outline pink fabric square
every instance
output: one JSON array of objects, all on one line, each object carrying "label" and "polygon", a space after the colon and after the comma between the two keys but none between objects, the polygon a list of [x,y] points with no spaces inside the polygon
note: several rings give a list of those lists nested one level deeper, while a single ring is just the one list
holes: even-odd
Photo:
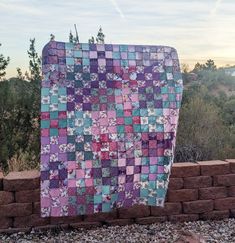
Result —
[{"label": "pink fabric square", "polygon": [[158,173],[164,173],[164,166],[158,166]]},{"label": "pink fabric square", "polygon": [[140,180],[140,174],[134,174],[134,182],[139,182]]},{"label": "pink fabric square", "polygon": [[104,44],[96,44],[97,48],[97,51],[104,51],[105,49],[105,48]]},{"label": "pink fabric square", "polygon": [[122,104],[122,96],[115,96],[115,99],[116,103]]},{"label": "pink fabric square", "polygon": [[61,210],[62,212],[61,207],[53,207],[52,205],[51,210],[51,215],[55,217],[57,217],[61,216]]},{"label": "pink fabric square", "polygon": [[153,165],[157,164],[157,157],[150,157],[150,164]]},{"label": "pink fabric square", "polygon": [[149,166],[142,166],[141,171],[141,173],[146,174],[150,173],[149,172]]},{"label": "pink fabric square", "polygon": [[110,126],[109,128],[108,126],[108,131],[111,133],[116,133],[117,131],[117,127],[115,126]]},{"label": "pink fabric square", "polygon": [[97,58],[97,52],[95,51],[90,51],[90,55],[89,53],[90,58],[93,58],[91,59],[96,58]]},{"label": "pink fabric square", "polygon": [[68,170],[72,170],[76,169],[77,164],[76,161],[68,161]]},{"label": "pink fabric square", "polygon": [[113,65],[116,66],[120,66],[120,61],[115,59],[114,61],[113,59]]},{"label": "pink fabric square", "polygon": [[157,174],[149,174],[149,180],[153,181],[157,180]]},{"label": "pink fabric square", "polygon": [[121,59],[127,59],[127,52],[121,52]]},{"label": "pink fabric square", "polygon": [[108,111],[107,113],[109,118],[113,118],[116,117],[116,112],[114,111]]},{"label": "pink fabric square", "polygon": [[126,182],[126,175],[122,175],[118,176],[118,183],[122,184]]},{"label": "pink fabric square", "polygon": [[66,136],[67,134],[67,129],[65,128],[60,128],[58,129],[59,131],[59,136]]},{"label": "pink fabric square", "polygon": [[130,102],[125,102],[124,105],[124,109],[131,109],[132,107],[132,103]]},{"label": "pink fabric square", "polygon": [[106,64],[106,59],[98,59],[98,65],[101,66],[105,66]]},{"label": "pink fabric square", "polygon": [[110,51],[105,51],[105,57],[108,58],[112,58],[112,52]]},{"label": "pink fabric square", "polygon": [[52,206],[50,205],[51,201],[51,198],[47,197],[42,197],[41,200],[41,207],[43,208]]},{"label": "pink fabric square", "polygon": [[86,168],[92,168],[92,161],[91,160],[87,160],[86,162],[85,160]]},{"label": "pink fabric square", "polygon": [[85,179],[85,185],[89,187],[92,186],[93,186],[93,178],[89,179]]},{"label": "pink fabric square", "polygon": [[44,137],[49,137],[49,129],[41,129],[41,136]]},{"label": "pink fabric square", "polygon": [[97,127],[92,126],[91,130],[92,132],[92,134],[96,135],[100,134],[100,129]]},{"label": "pink fabric square", "polygon": [[76,178],[81,179],[79,178],[84,178],[85,177],[85,173],[84,170],[80,169],[82,170],[79,169],[77,170],[76,171]]},{"label": "pink fabric square", "polygon": [[127,175],[130,175],[134,173],[134,166],[127,166],[126,171]]},{"label": "pink fabric square", "polygon": [[131,66],[135,66],[136,65],[136,61],[134,60],[129,60],[129,65]]},{"label": "pink fabric square", "polygon": [[141,165],[141,158],[135,158],[135,165]]},{"label": "pink fabric square", "polygon": [[126,159],[118,159],[118,165],[119,167],[126,166]]},{"label": "pink fabric square", "polygon": [[136,102],[139,101],[139,97],[138,99],[139,95],[137,94],[131,94],[131,98],[132,102]]}]

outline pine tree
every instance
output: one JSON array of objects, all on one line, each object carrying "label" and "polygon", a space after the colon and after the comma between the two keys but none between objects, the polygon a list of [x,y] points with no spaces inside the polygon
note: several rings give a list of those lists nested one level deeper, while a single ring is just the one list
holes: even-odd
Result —
[{"label": "pine tree", "polygon": [[[0,80],[4,77],[6,73],[5,71],[10,61],[10,58],[9,57],[5,58],[1,53],[0,55]],[[1,42],[0,45],[1,47]]]},{"label": "pine tree", "polygon": [[105,36],[102,30],[102,27],[100,27],[96,38],[96,42],[99,44],[104,44],[104,40]]},{"label": "pine tree", "polygon": [[92,35],[90,39],[88,39],[88,43],[90,44],[94,44],[95,43],[95,39]]},{"label": "pine tree", "polygon": [[79,38],[77,30],[76,24],[74,24],[75,32],[76,33],[75,37],[70,29],[69,38],[69,42],[71,43],[78,44],[79,42]]},{"label": "pine tree", "polygon": [[41,79],[41,59],[38,55],[35,48],[35,38],[31,39],[30,40],[30,46],[28,51],[27,52],[30,60],[29,61],[29,80],[38,84],[40,84],[39,83]]},{"label": "pine tree", "polygon": [[19,67],[15,70],[17,70],[17,78],[21,80],[24,80],[25,78],[22,73],[21,69]]},{"label": "pine tree", "polygon": [[70,29],[69,38],[69,42],[72,43],[74,42],[74,37],[71,30]]}]

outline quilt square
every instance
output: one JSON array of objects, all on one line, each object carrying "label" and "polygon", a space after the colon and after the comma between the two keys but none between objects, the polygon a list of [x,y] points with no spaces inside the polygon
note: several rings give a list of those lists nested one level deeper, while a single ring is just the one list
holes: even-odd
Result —
[{"label": "quilt square", "polygon": [[177,53],[175,48],[164,46],[128,45],[94,44],[81,43],[77,44],[51,41],[43,49],[43,78],[41,86],[41,217],[73,216],[103,212],[108,212],[116,208],[127,207],[137,204],[157,206],[163,206],[168,186],[170,172],[174,157],[174,152],[179,112],[182,96],[183,85]]}]

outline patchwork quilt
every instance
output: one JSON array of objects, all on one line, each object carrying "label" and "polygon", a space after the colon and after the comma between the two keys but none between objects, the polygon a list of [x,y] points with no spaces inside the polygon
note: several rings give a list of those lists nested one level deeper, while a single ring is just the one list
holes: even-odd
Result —
[{"label": "patchwork quilt", "polygon": [[43,48],[43,79],[41,85],[41,213],[42,217],[74,216],[102,212],[108,212],[116,208],[127,207],[137,204],[163,206],[168,186],[170,172],[173,161],[179,110],[181,102],[183,85],[177,53],[175,49],[166,46],[128,45],[94,44],[77,44],[52,41]]}]

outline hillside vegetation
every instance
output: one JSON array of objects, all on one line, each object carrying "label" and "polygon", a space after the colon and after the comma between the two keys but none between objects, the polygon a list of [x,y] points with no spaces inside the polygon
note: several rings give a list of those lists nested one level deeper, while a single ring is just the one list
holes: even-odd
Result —
[{"label": "hillside vegetation", "polygon": [[[183,68],[184,91],[177,135],[177,141],[175,153],[175,161],[178,162],[231,158],[235,158],[235,78],[227,75],[223,69],[217,69],[213,61],[209,60],[204,64],[196,64],[194,69],[190,72],[187,68]],[[40,59],[35,52],[33,38],[28,52],[30,60],[30,66],[29,73],[24,78],[20,69],[18,69],[18,77],[0,81],[0,166],[4,171],[15,170],[22,170],[35,168],[39,168],[40,152],[40,90],[39,86],[41,77],[40,63]],[[1,75],[4,76],[4,71],[7,65],[3,66]],[[2,61],[9,62],[9,60],[1,56]]]}]

